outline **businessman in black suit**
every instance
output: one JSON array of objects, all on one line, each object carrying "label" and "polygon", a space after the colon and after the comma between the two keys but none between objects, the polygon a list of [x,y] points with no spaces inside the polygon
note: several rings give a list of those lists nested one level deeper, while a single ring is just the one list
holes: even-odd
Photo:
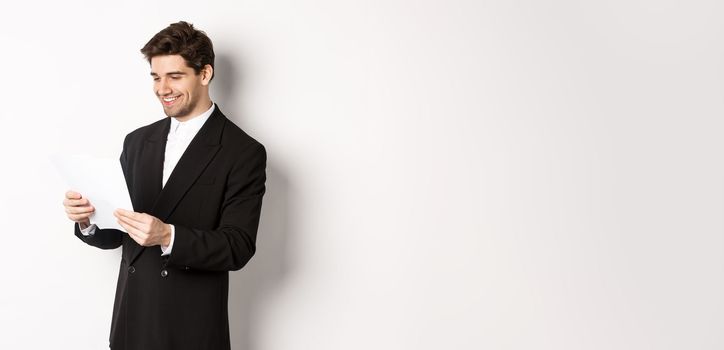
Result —
[{"label": "businessman in black suit", "polygon": [[227,119],[209,97],[209,86],[214,74],[214,54],[210,38],[186,22],[177,22],[156,34],[141,50],[150,63],[155,92],[168,117],[134,131],[126,136],[120,161],[135,211],[118,209],[114,214],[126,232],[95,227],[89,219],[94,210],[90,199],[72,191],[66,193],[64,205],[69,218],[75,222],[75,235],[87,244],[103,249],[123,248],[110,332],[110,347],[114,350],[170,349],[217,350],[230,348],[228,316],[228,272],[242,268],[254,254],[256,237],[265,185],[266,152],[263,146]]}]

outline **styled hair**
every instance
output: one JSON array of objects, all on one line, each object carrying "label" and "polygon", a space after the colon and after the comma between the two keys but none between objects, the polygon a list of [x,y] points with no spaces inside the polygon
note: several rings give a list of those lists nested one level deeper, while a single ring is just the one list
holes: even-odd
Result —
[{"label": "styled hair", "polygon": [[202,31],[195,29],[193,25],[184,21],[171,24],[159,32],[150,39],[140,51],[150,63],[152,58],[156,56],[171,55],[179,55],[185,59],[187,66],[193,69],[197,76],[208,63],[213,69],[215,56],[212,43],[208,36]]}]

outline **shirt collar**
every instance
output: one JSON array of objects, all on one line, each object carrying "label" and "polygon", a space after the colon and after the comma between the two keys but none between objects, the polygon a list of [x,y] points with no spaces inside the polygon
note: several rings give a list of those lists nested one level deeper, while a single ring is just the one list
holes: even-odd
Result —
[{"label": "shirt collar", "polygon": [[211,107],[203,113],[184,122],[180,122],[175,118],[171,117],[171,124],[169,133],[173,134],[181,130],[184,134],[195,135],[201,128],[208,119],[213,112],[215,108],[215,103],[212,103]]}]

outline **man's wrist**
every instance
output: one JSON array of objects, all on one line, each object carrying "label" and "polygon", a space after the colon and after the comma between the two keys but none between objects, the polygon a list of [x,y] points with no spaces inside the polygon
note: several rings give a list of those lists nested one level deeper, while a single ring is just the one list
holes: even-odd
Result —
[{"label": "man's wrist", "polygon": [[165,231],[164,235],[163,244],[161,244],[165,247],[168,247],[171,243],[172,232],[172,228],[170,224],[165,224]]},{"label": "man's wrist", "polygon": [[90,222],[86,220],[86,221],[81,222],[77,222],[77,225],[78,223],[80,229],[83,230],[89,227],[90,226]]},{"label": "man's wrist", "polygon": [[175,226],[170,224],[165,225],[169,230],[168,238],[163,241],[168,243],[161,245],[162,256],[166,256],[170,255],[173,249],[174,240],[175,234]]}]

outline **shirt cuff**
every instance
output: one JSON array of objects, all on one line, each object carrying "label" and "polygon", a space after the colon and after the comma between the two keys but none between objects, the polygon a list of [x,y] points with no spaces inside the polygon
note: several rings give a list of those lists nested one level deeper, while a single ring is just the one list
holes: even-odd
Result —
[{"label": "shirt cuff", "polygon": [[94,234],[96,230],[97,226],[96,224],[92,224],[89,226],[85,228],[81,228],[80,225],[78,223],[80,231],[83,236],[90,236]]},{"label": "shirt cuff", "polygon": [[162,245],[160,246],[162,251],[162,256],[166,256],[171,254],[174,242],[175,234],[175,226],[173,225],[169,225],[171,228],[171,235],[170,242],[168,246],[164,246]]}]

